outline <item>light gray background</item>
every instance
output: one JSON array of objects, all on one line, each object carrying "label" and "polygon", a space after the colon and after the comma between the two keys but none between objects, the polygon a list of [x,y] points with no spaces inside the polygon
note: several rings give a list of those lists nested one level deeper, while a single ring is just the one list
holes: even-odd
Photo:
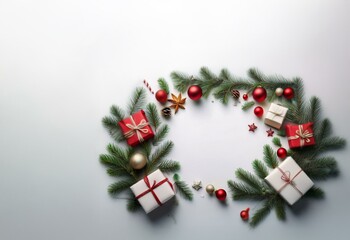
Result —
[{"label": "light gray background", "polygon": [[[154,1],[81,0],[39,1],[0,0],[0,233],[0,239],[8,240],[61,239],[212,239],[297,239],[348,239],[350,166],[348,150],[331,153],[338,159],[342,174],[338,178],[316,183],[328,193],[324,201],[310,201],[294,214],[288,210],[288,222],[280,223],[272,213],[258,228],[251,230],[239,217],[239,212],[246,207],[257,208],[256,203],[228,201],[228,206],[222,206],[216,199],[208,198],[204,191],[196,192],[193,203],[183,201],[168,215],[149,217],[141,212],[132,215],[126,211],[124,200],[113,199],[106,192],[107,186],[113,182],[99,162],[97,157],[111,140],[101,124],[101,118],[109,113],[110,104],[125,106],[132,91],[145,77],[156,89],[156,79],[162,76],[168,79],[170,71],[177,70],[196,74],[201,66],[206,65],[216,72],[225,66],[238,76],[245,76],[247,68],[256,67],[269,74],[277,73],[288,77],[303,76],[307,96],[316,95],[322,99],[324,114],[332,120],[335,133],[349,139],[349,93],[350,32],[349,1],[341,0],[274,1],[270,0],[219,1]],[[266,136],[266,127],[251,114],[243,113],[239,107],[224,107],[210,100],[198,106],[190,102],[186,104],[187,109],[181,112],[169,122],[172,130],[170,136],[176,143],[172,158],[182,162],[182,178],[190,183],[196,179],[226,188],[226,181],[233,178],[234,170],[239,167],[250,168],[251,161],[262,156],[262,146],[270,140]],[[249,134],[246,124],[255,121],[259,128],[256,134]]]}]

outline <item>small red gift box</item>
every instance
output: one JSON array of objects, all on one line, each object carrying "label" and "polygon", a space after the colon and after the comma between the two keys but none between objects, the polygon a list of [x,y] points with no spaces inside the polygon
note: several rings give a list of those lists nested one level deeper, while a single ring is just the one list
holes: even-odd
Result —
[{"label": "small red gift box", "polygon": [[299,125],[295,125],[287,124],[286,127],[286,134],[288,138],[289,147],[292,148],[297,148],[307,146],[315,145],[314,133],[312,128],[313,124],[312,122],[311,122]]},{"label": "small red gift box", "polygon": [[143,110],[141,110],[130,116],[130,117],[123,120],[118,123],[121,128],[124,135],[129,145],[134,146],[151,138],[155,136],[154,135],[153,131]]}]

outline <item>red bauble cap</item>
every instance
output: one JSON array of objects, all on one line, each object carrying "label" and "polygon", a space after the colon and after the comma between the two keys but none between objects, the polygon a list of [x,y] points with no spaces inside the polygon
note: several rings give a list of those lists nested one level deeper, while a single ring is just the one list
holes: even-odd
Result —
[{"label": "red bauble cap", "polygon": [[252,95],[255,101],[259,102],[263,102],[266,99],[267,95],[266,89],[262,87],[257,87],[253,90]]},{"label": "red bauble cap", "polygon": [[194,100],[195,101],[199,100],[202,96],[202,90],[200,86],[196,85],[191,85],[193,86],[190,86],[187,92],[190,99]]},{"label": "red bauble cap", "polygon": [[215,191],[215,194],[218,200],[223,201],[226,199],[227,194],[225,190],[223,189],[219,189]]},{"label": "red bauble cap", "polygon": [[166,91],[161,89],[162,90],[158,90],[155,95],[156,98],[158,102],[163,103],[165,103],[167,100],[168,95]]}]

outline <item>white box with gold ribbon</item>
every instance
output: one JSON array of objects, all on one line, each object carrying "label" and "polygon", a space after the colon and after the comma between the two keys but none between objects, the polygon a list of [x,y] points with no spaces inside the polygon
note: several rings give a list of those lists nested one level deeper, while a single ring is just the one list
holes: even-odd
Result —
[{"label": "white box with gold ribbon", "polygon": [[264,119],[265,124],[275,128],[278,129],[280,129],[286,116],[288,109],[288,108],[282,106],[274,103],[271,103],[270,107],[265,117],[265,121]]}]

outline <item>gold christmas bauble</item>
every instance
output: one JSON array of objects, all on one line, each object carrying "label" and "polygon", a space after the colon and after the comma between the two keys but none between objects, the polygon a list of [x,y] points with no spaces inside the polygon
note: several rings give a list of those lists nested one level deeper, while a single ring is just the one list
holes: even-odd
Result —
[{"label": "gold christmas bauble", "polygon": [[147,163],[147,159],[145,155],[141,153],[134,153],[130,158],[130,164],[133,169],[138,170],[144,168]]},{"label": "gold christmas bauble", "polygon": [[210,195],[214,193],[215,189],[215,187],[211,184],[210,184],[206,186],[206,190],[209,195],[210,193]]}]

